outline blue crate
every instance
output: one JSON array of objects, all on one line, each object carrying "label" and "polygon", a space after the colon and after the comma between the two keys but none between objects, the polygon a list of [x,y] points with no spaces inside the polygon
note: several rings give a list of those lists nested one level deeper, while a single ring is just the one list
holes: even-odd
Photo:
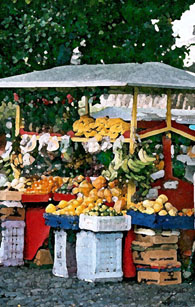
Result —
[{"label": "blue crate", "polygon": [[170,216],[168,215],[164,216],[160,216],[156,214],[151,214],[151,215],[143,213],[136,211],[130,210],[126,213],[132,217],[132,224],[136,225],[143,226],[155,229],[174,229],[193,230],[194,228],[194,216],[189,217],[187,216]]},{"label": "blue crate", "polygon": [[132,219],[131,222],[132,224],[136,225],[143,226],[155,229],[158,228],[160,228],[158,224],[157,223],[157,218],[156,214],[151,214],[151,215],[143,213],[137,211],[129,210],[128,212],[127,210],[127,215],[130,215]]},{"label": "blue crate", "polygon": [[193,230],[194,228],[194,216],[189,217],[187,216],[171,216],[167,215],[165,216],[157,216],[157,222],[160,228],[167,229],[178,229],[189,230]]},{"label": "blue crate", "polygon": [[43,215],[45,219],[45,224],[49,226],[54,228],[58,228],[66,230],[70,229],[75,230],[79,230],[79,217],[77,216],[71,216],[63,215],[59,216],[51,214],[45,213]]}]

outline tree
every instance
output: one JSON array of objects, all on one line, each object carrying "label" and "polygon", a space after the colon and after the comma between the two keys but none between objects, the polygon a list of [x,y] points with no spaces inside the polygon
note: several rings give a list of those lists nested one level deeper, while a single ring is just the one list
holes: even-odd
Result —
[{"label": "tree", "polygon": [[[183,67],[183,60],[187,51],[185,47],[172,49],[175,42],[173,34],[171,21],[179,19],[183,12],[188,9],[195,0],[161,0],[157,1],[145,0],[84,0],[73,0],[69,1],[65,0],[49,0],[45,1],[33,0],[11,0],[9,1],[1,1],[0,8],[0,42],[1,46],[0,63],[0,78],[23,73],[35,70],[42,70],[57,66],[69,64],[73,49],[78,46],[82,54],[81,63],[93,64],[100,63],[102,59],[106,63],[115,63],[157,61],[166,63],[179,68]],[[82,41],[85,41],[85,46],[79,46]],[[156,19],[156,26],[150,21]]]}]

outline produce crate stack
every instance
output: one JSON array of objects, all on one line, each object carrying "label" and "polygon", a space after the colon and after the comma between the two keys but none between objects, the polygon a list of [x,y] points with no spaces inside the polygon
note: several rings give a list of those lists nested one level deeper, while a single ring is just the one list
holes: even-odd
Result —
[{"label": "produce crate stack", "polygon": [[155,231],[151,229],[137,228],[135,231],[136,236],[134,241],[132,243],[133,256],[133,260],[136,265],[137,274],[137,278],[138,282],[145,282],[148,284],[168,285],[171,284],[181,284],[181,263],[177,261],[177,250],[178,246],[177,244],[179,235],[179,231]]},{"label": "produce crate stack", "polygon": [[127,216],[110,217],[110,216],[101,217],[97,216],[86,216],[82,214],[80,217],[79,226],[83,230],[77,234],[76,248],[77,266],[77,277],[82,280],[93,281],[121,281],[123,276],[122,267],[122,243],[123,231],[129,230],[131,227],[131,218]]},{"label": "produce crate stack", "polygon": [[20,201],[14,200],[5,200],[0,202],[0,210],[1,230],[1,234],[0,257],[0,263],[5,266],[14,266],[23,265],[24,236],[24,232],[25,222],[24,223],[25,215],[25,210],[22,205]]},{"label": "produce crate stack", "polygon": [[4,265],[5,266],[14,266],[23,265],[24,263],[23,259],[24,239],[24,232],[25,222],[23,221],[7,221],[1,223],[2,231],[2,239],[0,251],[0,263]]},{"label": "produce crate stack", "polygon": [[20,201],[8,201],[3,200],[5,201],[0,201],[0,220],[3,221],[7,220],[22,221],[25,219],[25,210],[23,207],[23,206]]}]

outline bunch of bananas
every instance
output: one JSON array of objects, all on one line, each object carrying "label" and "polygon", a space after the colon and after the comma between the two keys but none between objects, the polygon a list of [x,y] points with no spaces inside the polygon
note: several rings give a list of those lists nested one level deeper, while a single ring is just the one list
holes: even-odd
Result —
[{"label": "bunch of bananas", "polygon": [[145,176],[142,175],[143,171],[148,165],[152,165],[156,158],[150,156],[141,148],[138,153],[138,157],[134,156],[125,158],[121,166],[122,169],[125,173],[126,178],[131,180],[139,182],[145,180]]},{"label": "bunch of bananas", "polygon": [[0,157],[0,174],[4,174],[8,180],[8,181],[12,181],[14,178],[13,169],[11,164],[9,160],[9,156],[8,158],[4,158],[4,159]]},{"label": "bunch of bananas", "polygon": [[138,184],[139,188],[141,191],[141,195],[143,196],[147,195],[148,191],[150,188],[150,182],[151,180],[150,175],[153,171],[153,162],[157,159],[149,155],[141,148],[137,154],[124,156],[122,149],[118,149],[115,153],[115,157],[111,162],[107,170],[103,170],[102,174],[107,180],[111,181],[118,177],[120,181],[132,181]]}]

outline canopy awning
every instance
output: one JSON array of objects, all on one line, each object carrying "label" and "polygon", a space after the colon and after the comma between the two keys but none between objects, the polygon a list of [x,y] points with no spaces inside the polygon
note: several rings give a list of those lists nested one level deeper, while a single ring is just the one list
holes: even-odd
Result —
[{"label": "canopy awning", "polygon": [[36,71],[11,77],[0,79],[0,88],[46,88],[50,87],[61,88],[72,88],[76,87],[80,88],[87,87],[124,87],[128,86],[133,87],[162,88],[195,90],[195,74],[161,63],[155,62],[148,62],[141,64],[136,63],[116,64],[78,65],[74,66],[74,65],[63,66],[41,71]]}]

